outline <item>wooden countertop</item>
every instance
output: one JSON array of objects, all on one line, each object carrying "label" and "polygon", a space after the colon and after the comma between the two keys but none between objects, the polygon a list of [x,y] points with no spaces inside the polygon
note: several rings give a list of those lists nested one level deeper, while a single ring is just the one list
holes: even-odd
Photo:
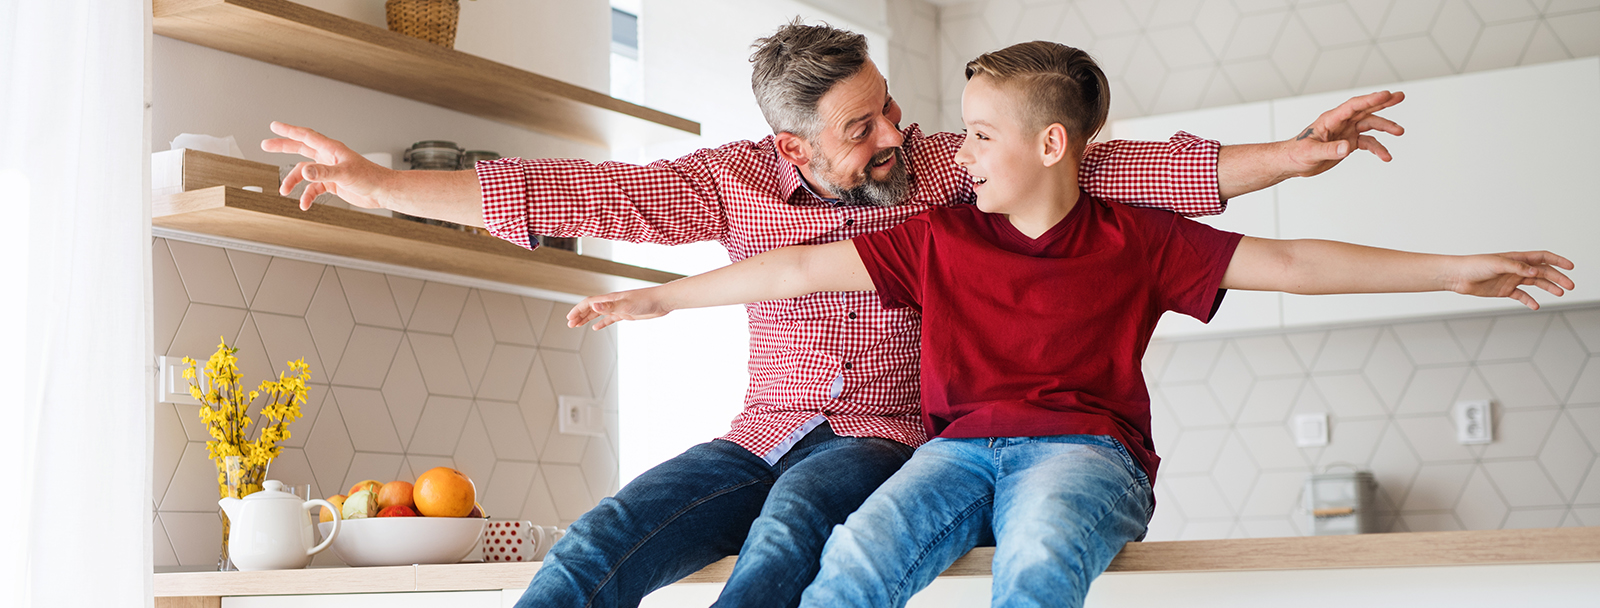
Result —
[{"label": "wooden countertop", "polygon": [[[1379,534],[1372,535],[1130,543],[1111,564],[1107,574],[1128,573],[1248,571],[1600,562],[1600,527]],[[166,598],[247,595],[312,594],[519,589],[525,587],[541,564],[537,563],[463,564],[360,568],[322,568],[287,571],[162,573],[155,574],[155,596]],[[942,576],[989,576],[993,548],[978,548],[956,562]],[[730,556],[681,581],[688,583],[713,583],[725,581],[736,559]]]}]

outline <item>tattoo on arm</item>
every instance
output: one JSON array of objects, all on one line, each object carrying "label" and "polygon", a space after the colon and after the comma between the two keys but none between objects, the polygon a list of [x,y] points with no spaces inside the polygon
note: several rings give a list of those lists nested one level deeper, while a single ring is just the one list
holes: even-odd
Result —
[{"label": "tattoo on arm", "polygon": [[1302,140],[1306,138],[1314,133],[1314,127],[1309,127],[1294,139],[1298,140]]}]

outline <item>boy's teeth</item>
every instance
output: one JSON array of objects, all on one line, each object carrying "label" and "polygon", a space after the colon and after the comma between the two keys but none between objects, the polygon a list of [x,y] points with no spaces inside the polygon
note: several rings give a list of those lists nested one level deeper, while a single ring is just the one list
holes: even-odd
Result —
[{"label": "boy's teeth", "polygon": [[987,182],[987,178],[974,178],[974,182],[978,184],[982,184]]}]

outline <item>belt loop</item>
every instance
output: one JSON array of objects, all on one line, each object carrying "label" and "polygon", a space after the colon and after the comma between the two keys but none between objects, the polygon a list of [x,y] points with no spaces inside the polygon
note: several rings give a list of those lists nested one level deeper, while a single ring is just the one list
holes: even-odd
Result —
[{"label": "belt loop", "polygon": [[995,439],[994,437],[989,437],[988,440],[988,448],[993,448]]}]

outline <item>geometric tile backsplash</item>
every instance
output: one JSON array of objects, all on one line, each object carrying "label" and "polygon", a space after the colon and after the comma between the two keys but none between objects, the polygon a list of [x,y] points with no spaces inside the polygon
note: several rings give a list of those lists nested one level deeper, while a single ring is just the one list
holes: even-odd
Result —
[{"label": "geometric tile backsplash", "polygon": [[[1232,337],[1152,342],[1144,363],[1152,400],[1153,433],[1163,459],[1156,489],[1158,504],[1148,537],[1150,541],[1306,535],[1309,522],[1299,502],[1307,475],[1347,466],[1372,471],[1378,483],[1377,506],[1381,531],[1419,531],[1600,525],[1600,305],[1541,312],[1511,312],[1310,331],[1300,330]],[[1459,445],[1450,411],[1457,400],[1493,400],[1494,441],[1486,445]],[[1297,448],[1288,421],[1300,413],[1326,413],[1330,421],[1330,442],[1326,447]]]},{"label": "geometric tile backsplash", "polygon": [[[1054,40],[1086,50],[1094,56],[1112,84],[1111,120],[1252,102],[1351,88],[1369,88],[1420,79],[1600,55],[1600,3],[1593,0],[986,0],[971,2],[939,1],[935,65],[907,66],[900,79],[890,77],[901,95],[910,96],[911,87],[933,86],[905,81],[935,76],[940,90],[940,119],[921,109],[907,118],[924,123],[924,131],[959,129],[964,64],[981,53],[1034,39]],[[912,23],[915,10],[890,10],[896,37]],[[916,53],[903,53],[895,59],[916,59]],[[894,0],[891,8],[914,0]]]},{"label": "geometric tile backsplash", "polygon": [[[340,494],[360,479],[408,479],[434,466],[453,466],[475,480],[480,501],[491,516],[565,526],[617,489],[616,332],[565,328],[565,303],[158,237],[153,243],[156,354],[206,360],[222,336],[239,349],[243,379],[251,386],[283,370],[285,361],[303,357],[312,370],[309,399],[267,476],[296,486],[311,485],[314,497]],[[204,446],[206,433],[198,417],[199,406],[156,404],[154,557],[156,566],[214,566],[220,542],[215,473]],[[599,398],[605,404],[606,436],[592,437],[556,433],[557,395]],[[331,551],[324,551],[313,564],[338,564]]]}]

